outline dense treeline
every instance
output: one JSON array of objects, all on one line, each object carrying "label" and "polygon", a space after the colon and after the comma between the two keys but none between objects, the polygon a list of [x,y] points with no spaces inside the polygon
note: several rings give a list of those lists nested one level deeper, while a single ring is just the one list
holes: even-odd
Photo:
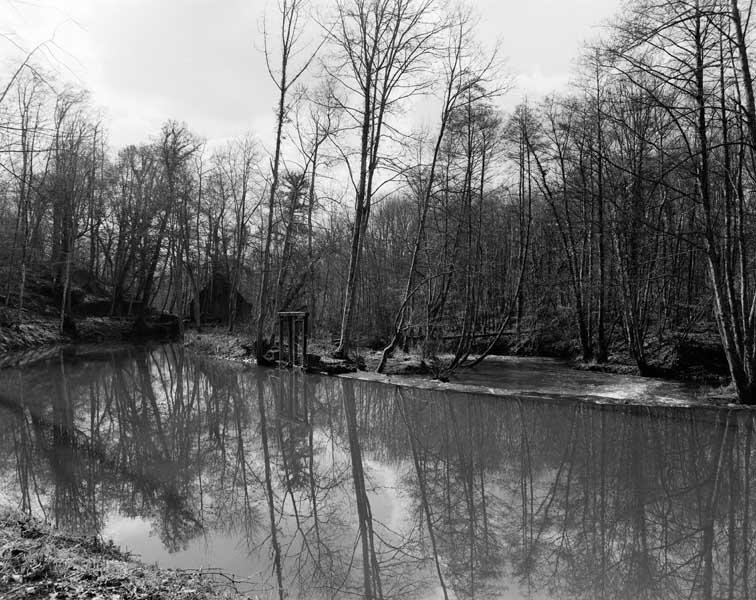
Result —
[{"label": "dense treeline", "polygon": [[[753,188],[756,175],[756,110],[750,61],[750,8],[732,0],[632,0],[600,42],[586,51],[570,92],[503,112],[496,104],[506,89],[494,54],[478,47],[473,21],[465,11],[452,12],[433,0],[343,0],[324,18],[323,38],[307,47],[301,42],[306,8],[301,0],[283,0],[277,23],[266,26],[265,58],[277,90],[276,139],[269,155],[252,134],[217,148],[198,138],[186,124],[169,121],[147,142],[115,151],[107,147],[105,127],[84,93],[58,89],[37,70],[22,68],[12,77],[0,104],[0,216],[3,301],[22,318],[27,274],[46,269],[59,302],[61,326],[71,317],[71,289],[90,278],[107,286],[111,315],[129,314],[141,320],[154,310],[247,329],[258,339],[270,339],[275,311],[308,307],[317,335],[338,340],[337,354],[348,354],[355,340],[385,344],[385,359],[410,337],[432,355],[443,345],[455,351],[449,368],[470,364],[469,352],[494,345],[501,336],[522,336],[537,328],[570,329],[582,359],[602,362],[617,348],[627,349],[642,373],[653,370],[653,343],[691,328],[703,320],[715,321],[738,395],[744,403],[756,400]],[[414,115],[421,112],[429,119],[420,131]]]}]

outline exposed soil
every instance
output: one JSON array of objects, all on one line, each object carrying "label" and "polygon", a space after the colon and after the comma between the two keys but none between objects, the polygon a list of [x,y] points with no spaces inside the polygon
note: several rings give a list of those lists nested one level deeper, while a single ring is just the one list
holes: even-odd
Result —
[{"label": "exposed soil", "polygon": [[[145,333],[135,331],[133,320],[93,316],[79,318],[75,333],[61,333],[58,318],[44,314],[27,312],[20,323],[14,317],[19,311],[0,308],[0,367],[25,364],[55,353],[61,344],[171,339],[170,323],[157,323],[154,329]],[[729,384],[726,361],[717,337],[710,331],[668,337],[663,343],[655,342],[648,347],[648,355],[654,357],[646,375],[673,381],[691,382],[702,387],[702,394],[717,403],[732,401],[735,395]],[[184,345],[193,351],[210,356],[244,363],[255,364],[253,336],[249,331],[228,332],[226,328],[206,328],[199,332],[189,328],[184,335]],[[380,360],[381,351],[364,347],[355,349],[352,361],[331,358],[332,344],[327,340],[311,340],[308,350],[308,359],[312,371],[333,375],[375,370]],[[418,353],[397,351],[387,364],[384,374],[388,376],[418,376],[425,379],[438,378],[443,371],[443,363],[450,357],[443,354],[432,360],[423,359]],[[605,372],[621,375],[640,375],[638,367],[621,345],[611,355],[606,363],[585,362],[575,359],[570,363],[576,370]],[[453,381],[464,382],[466,378],[463,368],[448,377]],[[523,344],[511,344],[513,352],[523,356]],[[273,363],[277,357],[276,348],[269,352]],[[546,347],[545,355],[553,354]],[[539,347],[543,350],[542,338]]]},{"label": "exposed soil", "polygon": [[[11,354],[66,344],[176,339],[179,321],[172,315],[153,315],[150,320],[137,324],[134,316],[139,306],[123,299],[120,306],[113,306],[110,290],[83,272],[73,270],[71,284],[71,314],[61,326],[59,294],[51,284],[53,274],[42,268],[29,275],[25,288],[24,311],[13,306],[13,297],[0,297],[0,358],[0,367],[12,359]],[[708,386],[726,386],[729,382],[728,366],[715,328],[712,324],[699,323],[694,330],[667,333],[665,339],[650,339],[645,350],[650,361],[643,374],[615,334],[612,345],[613,351],[607,362],[600,363],[575,360],[581,350],[574,336],[570,312],[563,311],[550,315],[545,315],[524,324],[519,333],[510,332],[497,343],[496,353],[501,355],[550,357],[574,360],[573,366],[579,370],[600,371],[626,375],[646,375],[679,381],[691,381]],[[312,370],[330,374],[341,374],[361,370],[374,371],[380,361],[382,342],[375,338],[365,338],[352,354],[352,360],[333,359],[333,344],[328,340],[311,340],[308,351],[308,361]],[[226,328],[205,328],[200,333],[190,329],[186,331],[184,341],[187,347],[208,355],[244,362],[254,362],[253,334],[244,330],[229,334]],[[387,364],[384,374],[437,376],[443,372],[444,356],[425,361],[417,353],[397,351]],[[269,351],[269,364],[277,363],[276,349]],[[132,315],[121,318],[108,316],[114,309],[117,314]]]},{"label": "exposed soil", "polygon": [[[0,295],[0,367],[35,359],[40,354],[65,344],[121,342],[176,339],[179,325],[175,316],[155,315],[149,322],[137,324],[134,317],[115,318],[107,316],[113,308],[108,289],[82,274],[75,273],[72,282],[72,312],[61,328],[60,311],[54,290],[49,283],[51,274],[41,271],[31,276],[27,284],[23,311],[5,305]],[[729,384],[728,368],[716,330],[702,323],[697,331],[670,332],[664,340],[653,339],[647,344],[648,365],[642,374],[620,341],[614,338],[612,354],[606,363],[576,361],[579,350],[567,312],[549,318],[545,317],[523,327],[518,336],[512,332],[501,339],[497,347],[498,354],[521,356],[542,356],[573,360],[572,366],[580,370],[609,372],[622,375],[645,375],[677,381],[690,381],[701,385],[721,388]],[[230,360],[254,363],[253,333],[242,329],[230,334],[226,328],[205,328],[200,333],[189,328],[185,333],[184,344],[196,352]],[[311,340],[308,350],[308,362],[311,370],[332,375],[375,370],[381,358],[380,340],[365,338],[361,347],[356,348],[350,361],[332,358],[333,345],[330,340]],[[387,364],[384,373],[388,375],[435,377],[443,376],[443,367],[448,358],[442,354],[432,360],[424,359],[417,353],[397,351]],[[124,314],[133,314],[137,311],[130,302],[117,308]],[[275,364],[278,357],[275,347],[268,352],[270,364]],[[460,370],[447,376],[453,379],[465,379]],[[728,397],[731,393],[726,389],[721,395]]]},{"label": "exposed soil", "polygon": [[[201,334],[194,330],[187,331],[184,337],[184,346],[197,352],[220,358],[254,364],[254,346],[251,334],[242,332],[229,333],[223,328],[210,329],[204,327]],[[308,356],[311,371],[334,375],[353,372],[360,370],[374,371],[379,364],[381,352],[364,348],[355,349],[353,360],[335,359],[330,354],[333,349],[328,343],[321,340],[315,340],[309,343]],[[432,371],[431,365],[415,354],[397,351],[393,358],[389,360],[385,371],[386,375],[429,375]],[[277,350],[268,353],[273,357],[277,357]]]},{"label": "exposed soil", "polygon": [[0,597],[7,600],[44,598],[48,599],[69,599],[87,598],[94,599],[145,600],[160,599],[203,600],[213,598],[242,598],[228,583],[216,575],[199,572],[157,568],[143,564],[108,542],[95,538],[73,537],[52,529],[39,521],[14,512],[0,513]]},{"label": "exposed soil", "polygon": [[70,342],[70,336],[62,333],[59,328],[59,321],[52,318],[37,314],[31,315],[26,311],[22,319],[12,318],[8,310],[0,310],[0,353],[4,353]]},{"label": "exposed soil", "polygon": [[[698,399],[715,404],[725,404],[734,401],[735,393],[729,385],[726,364],[716,338],[710,335],[690,335],[683,338],[673,338],[653,350],[658,358],[651,366],[651,372],[646,374],[655,378],[694,385]],[[254,364],[254,351],[251,333],[228,334],[224,329],[204,329],[202,333],[187,332],[184,342],[185,346],[195,351],[215,357]],[[328,342],[316,340],[310,343],[312,371],[333,375],[375,371],[381,357],[381,352],[367,348],[354,349],[354,360],[348,361],[330,358],[332,347]],[[419,354],[397,351],[388,362],[382,378],[396,376],[405,377],[413,385],[426,380],[437,379],[442,372],[442,365],[452,358],[450,354],[441,354],[433,360],[423,360]],[[610,356],[608,362],[601,364],[576,360],[559,362],[580,371],[602,372],[628,376],[640,376],[639,370],[629,355],[621,349]],[[476,381],[480,377],[465,369],[459,369],[454,373],[440,379],[459,385],[476,385],[496,389],[504,387],[492,374],[482,383]],[[492,357],[484,363],[495,362],[496,357]]]},{"label": "exposed soil", "polygon": [[194,330],[186,330],[183,342],[185,347],[199,353],[219,358],[254,364],[254,354],[253,335],[241,332],[230,333],[224,328],[203,328],[201,332]]},{"label": "exposed soil", "polygon": [[[16,297],[6,298],[0,295],[0,354],[4,354],[64,344],[155,339],[175,339],[178,332],[178,321],[173,315],[150,315],[143,323],[137,323],[134,307],[127,302],[118,307],[111,306],[110,293],[105,287],[83,274],[75,272],[71,286],[71,311],[61,323],[59,294],[50,283],[51,274],[42,269],[30,275],[25,289],[23,309],[19,311]],[[117,308],[119,313],[128,316],[120,317],[109,316],[112,308]]]},{"label": "exposed soil", "polygon": [[720,387],[728,386],[730,379],[726,358],[717,334],[710,330],[697,333],[688,333],[672,336],[661,342],[654,340],[648,344],[647,352],[652,358],[649,362],[646,373],[642,373],[625,349],[621,347],[610,355],[608,361],[604,363],[574,361],[574,367],[580,370],[594,371],[630,375],[643,375],[670,380],[692,382],[707,386]]},{"label": "exposed soil", "polygon": [[90,316],[80,317],[71,328],[61,331],[59,319],[46,316],[42,314],[25,312],[21,319],[16,316],[19,312],[0,309],[0,355],[74,343],[95,343],[102,342],[176,339],[177,331],[175,322],[168,318],[159,316],[146,322],[141,329],[136,329],[136,320],[129,318],[121,318]]}]

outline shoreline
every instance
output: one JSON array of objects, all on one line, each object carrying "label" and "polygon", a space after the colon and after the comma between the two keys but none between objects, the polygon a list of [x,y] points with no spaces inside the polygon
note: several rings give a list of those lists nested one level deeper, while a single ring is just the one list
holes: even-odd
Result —
[{"label": "shoreline", "polygon": [[220,573],[171,569],[148,564],[115,546],[112,541],[104,541],[98,537],[71,535],[15,510],[0,510],[0,596],[8,600],[52,598],[119,598],[123,600],[138,600],[152,598],[171,600],[208,600],[212,599],[239,600],[245,597],[232,587],[231,580],[223,582],[217,577]]},{"label": "shoreline", "polygon": [[[399,353],[399,358],[391,359],[392,371],[382,374],[373,371],[380,357],[380,352],[364,352],[365,369],[356,369],[351,372],[331,372],[314,370],[312,374],[318,374],[393,385],[405,389],[418,389],[486,395],[503,398],[525,398],[542,401],[571,401],[594,406],[709,409],[718,411],[727,409],[750,410],[755,407],[735,403],[735,395],[729,389],[691,380],[640,376],[634,368],[619,364],[593,365],[564,359],[536,356],[506,356],[492,355],[486,358],[483,364],[494,366],[498,363],[525,363],[531,361],[537,364],[550,363],[563,367],[566,373],[574,371],[578,374],[600,373],[631,378],[639,383],[652,383],[696,386],[701,394],[686,401],[672,400],[667,401],[644,398],[619,398],[598,394],[540,393],[522,389],[510,389],[493,384],[489,385],[465,382],[462,376],[459,381],[442,381],[433,378],[428,367],[418,367],[422,362],[417,355]],[[242,347],[243,335],[209,332],[198,334],[193,331],[186,334],[183,344],[185,348],[211,358],[257,367],[254,358]]]},{"label": "shoreline", "polygon": [[[461,370],[449,381],[441,381],[432,377],[431,367],[416,354],[399,353],[391,360],[385,375],[374,372],[381,353],[362,348],[357,350],[363,363],[361,369],[328,359],[321,363],[327,367],[312,372],[325,375],[346,377],[366,381],[373,381],[408,388],[481,394],[505,398],[529,396],[544,399],[551,397],[597,405],[709,408],[720,409],[724,407],[743,409],[750,407],[736,403],[734,394],[728,386],[713,384],[704,378],[640,376],[634,366],[614,361],[603,364],[587,363],[575,360],[536,356],[489,356],[482,364],[493,365],[497,363],[537,361],[541,363],[550,361],[576,373],[602,373],[636,379],[640,382],[659,382],[694,386],[699,389],[691,400],[668,402],[638,398],[619,398],[603,396],[599,394],[575,394],[565,393],[541,394],[524,389],[512,389],[499,386],[495,381],[488,381],[484,384],[466,382]],[[187,330],[183,339],[160,337],[148,338],[125,334],[123,328],[108,327],[113,319],[95,318],[88,321],[96,324],[86,329],[91,333],[78,339],[62,336],[59,341],[17,348],[0,352],[0,368],[21,367],[52,358],[62,352],[70,351],[75,354],[81,346],[92,352],[102,348],[159,343],[180,343],[186,349],[215,359],[256,366],[248,335],[209,329],[199,333],[195,330]],[[325,356],[327,350],[315,340],[311,347]],[[0,334],[8,328],[0,325]]]},{"label": "shoreline", "polygon": [[569,402],[603,408],[664,409],[681,409],[708,410],[717,412],[733,410],[740,411],[750,411],[756,409],[756,406],[752,406],[734,403],[723,397],[715,397],[718,401],[709,400],[691,401],[637,399],[619,398],[598,394],[542,393],[519,389],[510,390],[494,386],[488,386],[465,383],[445,382],[432,379],[423,379],[407,375],[393,376],[364,371],[352,373],[337,374],[333,376],[360,381],[373,382],[405,389],[416,389],[443,392],[483,395],[506,399],[558,403]]},{"label": "shoreline", "polygon": [[51,348],[81,344],[122,342],[127,343],[138,343],[144,341],[161,341],[178,339],[177,322],[165,315],[153,315],[139,330],[135,319],[126,317],[84,316],[65,330],[61,330],[59,318],[53,316],[36,313],[27,313],[22,322],[17,322],[15,318],[9,320],[7,311],[0,311],[0,358],[14,354],[47,350]]}]

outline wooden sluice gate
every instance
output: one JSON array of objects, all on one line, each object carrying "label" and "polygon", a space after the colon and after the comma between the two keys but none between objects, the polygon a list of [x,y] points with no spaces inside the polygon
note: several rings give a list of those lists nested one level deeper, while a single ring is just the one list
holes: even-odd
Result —
[{"label": "wooden sluice gate", "polygon": [[297,311],[278,312],[279,328],[279,350],[278,363],[279,367],[295,367],[308,368],[307,351],[309,316],[309,312]]}]

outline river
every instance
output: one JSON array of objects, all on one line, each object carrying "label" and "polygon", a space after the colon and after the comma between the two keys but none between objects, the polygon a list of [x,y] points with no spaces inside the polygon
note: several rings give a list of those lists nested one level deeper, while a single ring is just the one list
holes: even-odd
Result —
[{"label": "river", "polygon": [[[583,375],[552,365],[529,378],[514,364],[516,390],[505,398],[437,389],[417,389],[344,378],[332,378],[234,364],[192,354],[175,345],[64,352],[30,367],[0,369],[0,503],[43,517],[60,528],[80,534],[104,536],[147,562],[169,567],[222,570],[245,593],[262,598],[380,597],[384,598],[625,599],[752,598],[756,589],[754,503],[753,419],[750,410],[587,404],[558,391],[616,396],[638,393],[622,377]],[[659,395],[684,400],[684,392],[659,383]]]}]

